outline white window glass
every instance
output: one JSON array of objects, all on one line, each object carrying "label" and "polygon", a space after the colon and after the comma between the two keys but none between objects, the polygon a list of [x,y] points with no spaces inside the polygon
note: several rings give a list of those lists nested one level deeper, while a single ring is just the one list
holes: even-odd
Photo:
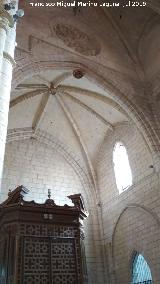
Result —
[{"label": "white window glass", "polygon": [[114,169],[116,181],[117,187],[119,191],[120,194],[130,186],[132,185],[132,176],[131,169],[129,163],[127,152],[125,147],[122,142],[117,142],[115,145],[113,153],[113,157]]}]

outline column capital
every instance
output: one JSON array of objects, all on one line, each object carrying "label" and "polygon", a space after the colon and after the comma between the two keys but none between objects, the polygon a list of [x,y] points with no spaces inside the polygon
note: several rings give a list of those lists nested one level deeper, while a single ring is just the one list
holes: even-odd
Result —
[{"label": "column capital", "polygon": [[7,33],[8,27],[9,27],[13,28],[14,26],[14,21],[12,15],[11,15],[4,9],[2,5],[0,5],[0,28],[4,28],[6,31]]}]

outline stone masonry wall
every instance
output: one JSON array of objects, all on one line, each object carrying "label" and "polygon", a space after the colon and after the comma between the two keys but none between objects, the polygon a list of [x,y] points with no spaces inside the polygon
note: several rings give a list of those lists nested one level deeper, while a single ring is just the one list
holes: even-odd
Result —
[{"label": "stone masonry wall", "polygon": [[88,189],[83,187],[79,177],[69,163],[53,148],[35,139],[26,139],[24,140],[9,142],[6,146],[3,177],[2,182],[2,186],[1,201],[7,197],[8,191],[9,189],[13,189],[22,184],[30,190],[27,199],[30,200],[34,199],[38,202],[44,202],[47,197],[48,189],[51,189],[52,193],[52,197],[56,203],[62,205],[66,203],[70,204],[69,199],[64,197],[71,194],[82,193],[86,207],[89,212],[89,216],[85,222],[85,236],[86,234],[85,244],[87,267],[89,284],[104,284],[103,274],[104,275],[101,253],[101,246],[99,234],[99,222],[98,222],[96,209],[92,203],[88,204],[86,193]]},{"label": "stone masonry wall", "polygon": [[[154,284],[160,284],[159,258],[160,254],[160,210],[159,175],[152,166],[153,162],[152,157],[146,144],[138,130],[129,124],[122,124],[115,127],[114,131],[108,134],[101,148],[98,159],[97,170],[98,182],[101,198],[101,207],[103,223],[105,245],[107,260],[108,283],[125,284],[131,283],[131,273],[132,259],[133,255],[136,251],[142,254],[145,258],[150,266]],[[130,188],[119,195],[116,184],[113,166],[113,150],[114,146],[117,141],[121,141],[126,147],[132,172],[133,180],[133,184]]]},{"label": "stone masonry wall", "polygon": [[30,190],[30,192],[27,198],[31,200],[33,199],[38,202],[44,202],[47,197],[48,193],[48,189],[51,189],[52,194],[52,198],[55,199],[56,203],[62,205],[70,200],[65,198],[67,195],[77,193],[83,191],[82,186],[78,177],[72,168],[67,163],[63,158],[52,149],[34,140],[31,139],[18,142],[11,142],[6,145],[6,153],[5,157],[3,177],[2,188],[2,194],[6,194],[9,189],[13,189],[19,185],[23,184],[25,186]]}]

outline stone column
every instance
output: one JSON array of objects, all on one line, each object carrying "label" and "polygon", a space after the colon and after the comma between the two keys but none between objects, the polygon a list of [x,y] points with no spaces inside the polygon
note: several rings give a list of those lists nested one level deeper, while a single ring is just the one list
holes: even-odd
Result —
[{"label": "stone column", "polygon": [[8,113],[9,109],[10,95],[12,75],[12,71],[14,63],[14,58],[13,60],[14,55],[15,43],[16,29],[13,21],[13,17],[8,12],[3,9],[3,6],[0,6],[0,187],[1,189],[1,184],[3,167],[5,148],[6,139],[8,122]]},{"label": "stone column", "polygon": [[7,32],[7,27],[9,23],[8,18],[5,17],[6,13],[5,14],[3,10],[2,12],[2,8],[0,6],[0,71],[1,69],[2,61],[3,57],[3,53],[5,45],[6,36]]}]

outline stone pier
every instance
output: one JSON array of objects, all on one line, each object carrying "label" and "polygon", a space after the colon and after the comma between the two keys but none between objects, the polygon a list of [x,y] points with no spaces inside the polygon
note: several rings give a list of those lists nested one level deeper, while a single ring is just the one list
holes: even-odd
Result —
[{"label": "stone pier", "polygon": [[10,98],[11,85],[12,75],[12,71],[15,64],[14,59],[15,40],[16,36],[16,24],[14,24],[13,18],[11,14],[7,11],[4,8],[3,3],[0,3],[0,89],[1,87],[0,96],[0,188],[1,186],[1,181],[3,169],[3,165],[5,149],[6,137],[7,133],[8,119],[9,106]]}]

